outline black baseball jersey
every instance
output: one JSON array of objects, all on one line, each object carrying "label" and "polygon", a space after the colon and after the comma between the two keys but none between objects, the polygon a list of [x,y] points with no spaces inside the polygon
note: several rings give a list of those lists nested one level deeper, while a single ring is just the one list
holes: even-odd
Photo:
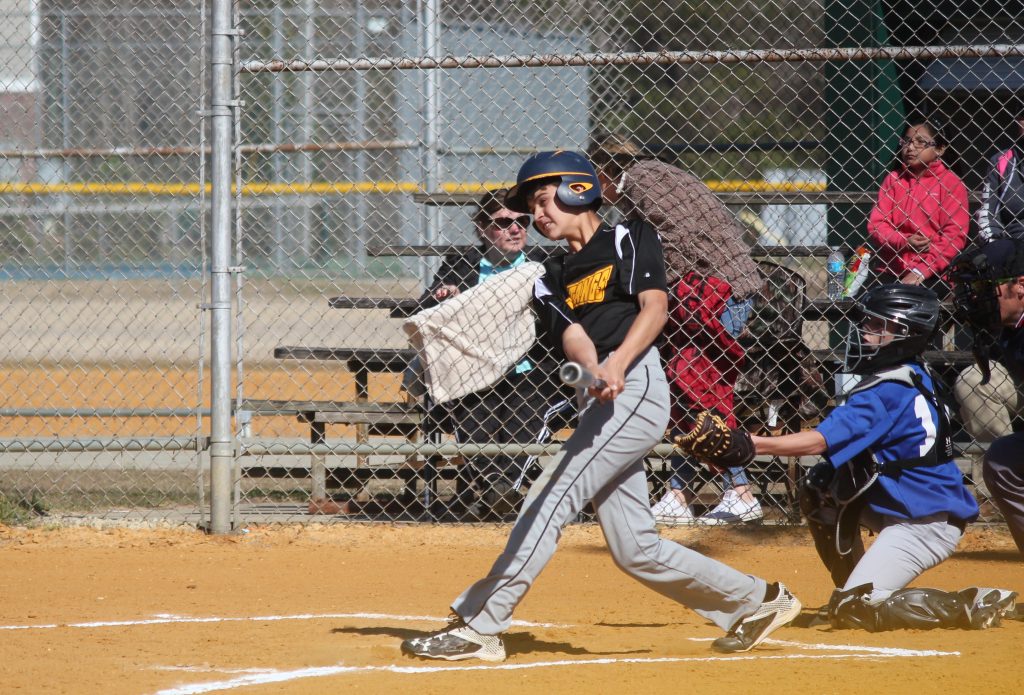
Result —
[{"label": "black baseball jersey", "polygon": [[653,227],[646,222],[635,220],[623,225],[601,227],[580,251],[553,258],[545,263],[545,275],[537,280],[534,291],[535,301],[546,338],[558,353],[562,354],[561,335],[571,323],[579,323],[594,343],[601,361],[621,344],[639,312],[638,293],[654,289],[667,292],[666,274],[661,243]]}]

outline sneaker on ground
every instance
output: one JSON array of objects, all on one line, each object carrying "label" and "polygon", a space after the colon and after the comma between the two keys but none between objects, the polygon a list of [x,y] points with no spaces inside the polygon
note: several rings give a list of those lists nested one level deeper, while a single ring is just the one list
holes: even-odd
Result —
[{"label": "sneaker on ground", "polygon": [[715,640],[712,644],[713,650],[724,653],[736,653],[749,651],[767,638],[772,632],[796,619],[800,613],[801,602],[781,583],[770,584],[769,591],[776,590],[777,594],[773,599],[764,601],[753,614],[737,622],[726,635]]},{"label": "sneaker on ground", "polygon": [[486,661],[498,662],[506,660],[506,652],[500,636],[482,635],[467,625],[461,617],[453,613],[448,620],[448,625],[443,630],[421,637],[404,640],[401,645],[401,652],[409,656],[452,661],[471,659],[480,659]]},{"label": "sneaker on ground", "polygon": [[691,525],[696,523],[696,519],[689,505],[680,502],[674,490],[669,490],[651,509],[657,523],[668,525]]},{"label": "sneaker on ground", "polygon": [[754,498],[752,502],[746,502],[732,488],[725,492],[721,501],[714,509],[699,518],[698,523],[702,525],[721,525],[757,521],[763,519],[763,510],[758,500]]}]

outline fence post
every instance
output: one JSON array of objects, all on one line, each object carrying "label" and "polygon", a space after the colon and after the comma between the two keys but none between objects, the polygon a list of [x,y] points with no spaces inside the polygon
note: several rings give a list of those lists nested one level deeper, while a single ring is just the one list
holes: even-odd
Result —
[{"label": "fence post", "polygon": [[231,308],[232,146],[235,104],[232,92],[233,78],[235,67],[233,45],[236,35],[232,22],[232,0],[214,0],[212,4],[211,57],[211,175],[212,185],[211,254],[210,261],[211,283],[211,349],[210,532],[219,534],[231,531],[230,516],[232,484],[231,476],[234,453],[234,443],[231,422]]}]

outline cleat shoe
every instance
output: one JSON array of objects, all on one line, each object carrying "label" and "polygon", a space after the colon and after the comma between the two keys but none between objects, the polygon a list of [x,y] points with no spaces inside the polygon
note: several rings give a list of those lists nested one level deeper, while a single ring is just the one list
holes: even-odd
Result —
[{"label": "cleat shoe", "polygon": [[759,521],[763,518],[763,510],[756,498],[751,502],[745,502],[734,490],[730,489],[725,492],[721,501],[715,508],[697,520],[700,525],[720,525]]},{"label": "cleat shoe", "polygon": [[737,622],[727,634],[712,643],[712,648],[716,651],[724,653],[738,653],[748,651],[759,644],[778,628],[791,622],[800,614],[801,603],[781,582],[773,585],[778,592],[774,599],[763,602],[753,614]]},{"label": "cleat shoe", "polygon": [[657,523],[672,526],[679,526],[694,525],[697,521],[689,505],[682,503],[674,490],[669,490],[651,509]]},{"label": "cleat shoe", "polygon": [[482,635],[467,625],[461,617],[453,613],[449,618],[447,628],[429,635],[404,640],[401,645],[401,652],[409,656],[453,661],[471,659],[480,659],[485,661],[500,662],[506,659],[504,644],[499,636]]},{"label": "cleat shoe", "polygon": [[970,587],[957,593],[965,605],[967,616],[967,621],[972,629],[984,629],[999,626],[1004,618],[1012,619],[1016,617],[1016,601],[1017,593],[1009,590],[994,588]]}]

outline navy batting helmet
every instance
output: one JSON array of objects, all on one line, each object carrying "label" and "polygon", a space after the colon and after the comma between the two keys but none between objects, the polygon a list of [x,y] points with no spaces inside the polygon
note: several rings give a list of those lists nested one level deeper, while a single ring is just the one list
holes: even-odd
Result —
[{"label": "navy batting helmet", "polygon": [[527,206],[527,197],[537,184],[543,181],[554,180],[559,182],[556,192],[557,199],[566,205],[574,207],[586,207],[601,204],[601,189],[595,168],[586,157],[577,152],[565,150],[538,152],[527,159],[518,172],[516,185],[507,192],[505,201],[506,207],[517,212],[529,213]]},{"label": "navy batting helmet", "polygon": [[[924,351],[938,328],[940,316],[940,305],[936,294],[932,290],[918,286],[895,283],[874,287],[859,297],[851,312],[851,322],[847,340],[845,371],[857,374],[868,374],[907,361]],[[883,345],[871,344],[864,340],[865,323],[871,319],[883,319],[893,329],[891,342]]]}]

